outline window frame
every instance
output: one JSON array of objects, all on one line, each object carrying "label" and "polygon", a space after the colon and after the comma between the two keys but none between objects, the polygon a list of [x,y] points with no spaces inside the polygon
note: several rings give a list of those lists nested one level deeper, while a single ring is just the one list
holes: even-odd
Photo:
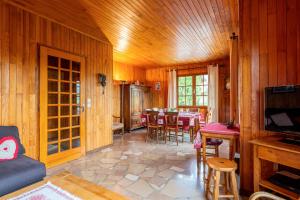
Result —
[{"label": "window frame", "polygon": [[[187,74],[177,75],[176,84],[176,88],[177,92],[176,96],[177,100],[177,108],[207,108],[207,105],[203,105],[199,106],[196,105],[196,97],[199,96],[207,96],[205,95],[196,95],[196,76],[203,75],[209,75],[206,73],[198,73],[196,74]],[[189,77],[187,76],[192,76],[192,100],[193,98],[192,104],[191,106],[183,105],[179,105],[179,78],[182,77]],[[208,88],[208,83],[207,86]],[[204,84],[203,85],[204,87]]]}]

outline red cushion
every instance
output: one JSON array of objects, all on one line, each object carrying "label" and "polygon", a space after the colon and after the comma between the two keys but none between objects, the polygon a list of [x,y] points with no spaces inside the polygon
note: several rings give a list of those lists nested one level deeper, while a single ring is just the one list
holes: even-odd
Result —
[{"label": "red cushion", "polygon": [[17,158],[18,153],[19,149],[18,146],[17,141],[14,137],[10,136],[5,137],[1,138],[0,143],[0,161],[11,160]]}]

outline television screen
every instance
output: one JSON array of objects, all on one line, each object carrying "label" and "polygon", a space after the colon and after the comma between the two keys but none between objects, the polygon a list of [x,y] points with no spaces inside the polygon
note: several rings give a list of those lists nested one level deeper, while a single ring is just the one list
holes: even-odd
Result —
[{"label": "television screen", "polygon": [[265,88],[265,129],[270,131],[290,133],[299,134],[300,136],[300,85],[295,86],[289,86],[273,87],[269,87]]}]

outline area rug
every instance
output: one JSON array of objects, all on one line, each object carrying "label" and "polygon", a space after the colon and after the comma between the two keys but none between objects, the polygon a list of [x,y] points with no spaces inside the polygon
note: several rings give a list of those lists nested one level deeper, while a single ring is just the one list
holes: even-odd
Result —
[{"label": "area rug", "polygon": [[81,199],[58,187],[51,183],[52,182],[47,182],[47,183],[39,187],[27,192],[15,197],[8,200],[59,200],[81,200]]}]

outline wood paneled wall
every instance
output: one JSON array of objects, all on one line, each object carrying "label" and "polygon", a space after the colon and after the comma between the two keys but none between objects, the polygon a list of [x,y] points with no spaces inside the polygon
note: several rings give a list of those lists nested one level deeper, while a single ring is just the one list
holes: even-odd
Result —
[{"label": "wood paneled wall", "polygon": [[[161,67],[163,68],[158,68],[150,69],[146,70],[146,75],[147,85],[152,87],[151,88],[150,90],[152,94],[152,98],[151,103],[152,101],[152,107],[158,107],[163,108],[167,107],[167,102],[168,92],[167,94],[168,88],[168,84],[167,69],[169,68]],[[156,82],[160,82],[161,88],[162,89],[158,91],[154,89],[155,84]]]},{"label": "wood paneled wall", "polygon": [[[39,74],[38,49],[40,45],[44,45],[76,54],[81,55],[86,57],[86,98],[90,98],[92,103],[92,107],[86,109],[86,128],[87,142],[86,146],[88,151],[112,143],[111,123],[112,107],[112,59],[113,48],[109,42],[103,43],[36,15],[4,3],[0,2],[0,83],[0,125],[14,125],[18,126],[22,142],[25,146],[27,155],[34,158],[38,158],[39,140]],[[102,73],[106,74],[108,83],[104,95],[102,93],[102,88],[97,84],[96,73]]]},{"label": "wood paneled wall", "polygon": [[253,170],[252,149],[249,140],[270,134],[264,130],[264,88],[268,86],[274,86],[290,84],[300,84],[300,11],[300,1],[296,0],[240,0],[240,45],[239,50],[241,75],[241,103],[240,108],[241,130],[240,144],[241,148],[241,189],[248,192],[253,191]]},{"label": "wood paneled wall", "polygon": [[123,80],[127,82],[128,83],[136,82],[137,80],[141,83],[146,84],[146,69],[131,65],[118,62],[113,62],[113,78],[114,82],[113,87],[113,115],[118,116],[120,116],[120,85]]},{"label": "wood paneled wall", "polygon": [[124,80],[128,82],[134,82],[138,80],[139,82],[144,83],[146,82],[146,70],[143,68],[127,64],[117,62],[113,62],[113,80],[115,80],[119,81]]},{"label": "wood paneled wall", "polygon": [[[177,65],[170,67],[165,67],[149,69],[146,70],[146,74],[147,86],[151,86],[152,98],[152,107],[167,107],[168,85],[168,80],[167,73],[168,69],[177,69],[179,74],[186,75],[191,74],[195,74],[203,72],[207,72],[207,64],[218,64],[221,66],[219,72],[219,120],[223,122],[229,121],[229,91],[225,89],[225,80],[229,75],[229,58],[224,58],[226,59],[222,59],[204,63],[197,63],[181,65]],[[161,82],[161,91],[155,91],[154,89],[155,82]]]}]

